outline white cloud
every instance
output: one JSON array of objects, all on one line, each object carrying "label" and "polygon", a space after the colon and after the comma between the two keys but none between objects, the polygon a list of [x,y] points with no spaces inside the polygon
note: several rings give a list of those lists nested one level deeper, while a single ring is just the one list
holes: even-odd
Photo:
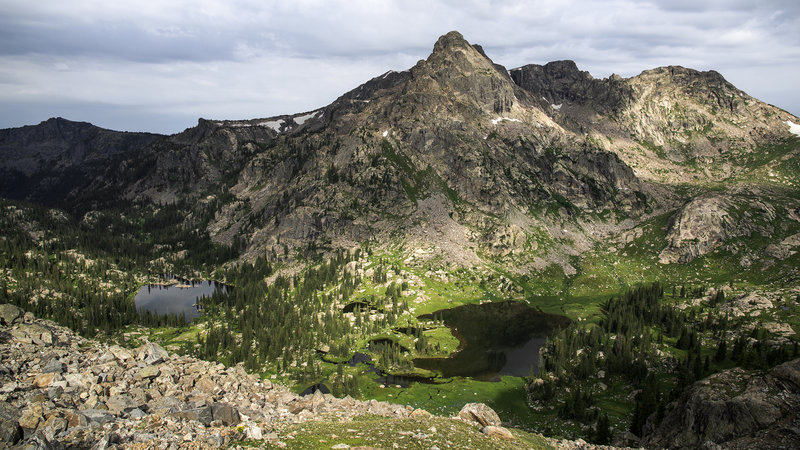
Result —
[{"label": "white cloud", "polygon": [[[242,118],[307,111],[321,106],[368,79],[390,69],[404,70],[426,56],[439,35],[456,28],[471,42],[481,44],[495,61],[510,67],[559,59],[572,59],[595,76],[634,75],[645,69],[672,64],[718,71],[744,91],[796,113],[800,112],[800,89],[788,74],[800,74],[800,4],[795,1],[766,0],[758,3],[743,0],[685,1],[500,1],[470,0],[346,1],[298,0],[292,1],[232,0],[107,2],[96,0],[75,0],[68,2],[31,2],[0,0],[0,105],[0,127],[14,126],[58,114],[46,109],[56,104],[68,111],[80,111],[89,120],[99,124],[113,116],[117,128],[177,131],[195,123],[193,117]],[[28,113],[18,115],[8,110],[13,103]],[[125,123],[125,109],[131,111]]]}]

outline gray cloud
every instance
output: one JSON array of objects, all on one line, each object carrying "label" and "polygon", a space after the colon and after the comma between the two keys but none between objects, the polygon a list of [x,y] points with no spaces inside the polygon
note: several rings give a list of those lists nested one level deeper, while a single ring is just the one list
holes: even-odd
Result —
[{"label": "gray cloud", "polygon": [[800,110],[800,88],[794,78],[800,69],[800,3],[794,1],[695,0],[529,1],[443,0],[373,1],[369,0],[327,1],[200,0],[117,2],[78,0],[67,2],[0,1],[0,127],[17,126],[60,115],[118,129],[176,132],[194,124],[197,117],[246,118],[304,111],[324,105],[351,88],[388,69],[403,70],[428,55],[437,36],[456,28],[471,42],[480,43],[495,61],[510,67],[559,59],[572,59],[595,76],[603,77],[615,72],[627,77],[660,65],[676,64],[701,69],[716,69],[746,92],[797,114]]}]

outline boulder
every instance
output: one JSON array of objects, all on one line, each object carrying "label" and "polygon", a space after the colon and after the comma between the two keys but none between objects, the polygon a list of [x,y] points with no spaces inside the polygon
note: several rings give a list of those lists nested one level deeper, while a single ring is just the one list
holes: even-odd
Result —
[{"label": "boulder", "polygon": [[55,373],[59,374],[63,373],[66,369],[66,365],[57,358],[52,358],[42,367],[41,372],[44,373]]},{"label": "boulder", "polygon": [[246,431],[246,435],[247,439],[255,440],[259,440],[263,439],[263,435],[262,431],[260,427],[254,424],[247,427]]},{"label": "boulder", "polygon": [[19,425],[23,430],[26,437],[36,431],[40,423],[44,421],[42,416],[43,412],[42,405],[37,403],[30,406],[22,411],[22,413],[18,421]]},{"label": "boulder", "polygon": [[88,419],[85,415],[80,412],[74,411],[69,411],[64,415],[67,421],[67,425],[68,429],[79,427],[88,426]]},{"label": "boulder", "polygon": [[424,420],[428,419],[433,416],[432,415],[431,413],[423,409],[415,409],[409,416],[410,418],[415,419]]},{"label": "boulder", "polygon": [[115,417],[106,410],[98,409],[88,409],[81,412],[86,418],[90,422],[101,424],[112,422],[115,420]]},{"label": "boulder", "polygon": [[311,397],[312,408],[316,408],[325,403],[325,399],[323,393],[319,390],[315,390]]},{"label": "boulder", "polygon": [[140,406],[134,402],[130,397],[124,394],[119,395],[115,395],[108,398],[105,403],[109,411],[114,414],[120,414],[124,412],[128,412]]},{"label": "boulder", "polygon": [[56,448],[47,438],[43,432],[39,431],[27,438],[22,448],[26,450],[48,450]]},{"label": "boulder", "polygon": [[43,388],[51,385],[54,381],[58,381],[60,375],[53,373],[42,373],[44,374],[37,375],[34,379],[34,386],[38,388]]},{"label": "boulder", "polygon": [[234,426],[241,422],[240,414],[236,408],[228,404],[220,403],[212,403],[212,416],[213,420],[220,420],[224,426]]},{"label": "boulder", "polygon": [[204,405],[206,406],[193,407],[176,412],[172,414],[174,417],[183,419],[197,421],[207,426],[212,422],[213,418],[211,405]]},{"label": "boulder", "polygon": [[60,385],[56,385],[49,387],[47,390],[47,398],[50,400],[57,400],[61,397],[64,392],[64,388]]},{"label": "boulder", "polygon": [[23,436],[23,431],[18,421],[20,417],[20,411],[10,404],[4,401],[0,401],[0,447],[4,443],[10,445],[17,443]]},{"label": "boulder", "polygon": [[488,406],[482,403],[467,403],[461,410],[457,416],[466,421],[476,423],[482,427],[491,426],[501,426],[502,422],[494,410]]},{"label": "boulder", "polygon": [[139,408],[135,408],[128,413],[128,417],[132,419],[139,419],[145,417],[147,414],[140,409]]},{"label": "boulder", "polygon": [[504,440],[511,441],[515,440],[513,436],[509,430],[501,426],[496,426],[490,425],[484,427],[481,431],[488,436]]},{"label": "boulder", "polygon": [[52,416],[43,423],[39,429],[44,435],[48,441],[53,442],[56,438],[56,436],[67,428],[67,421],[66,419],[54,416]]},{"label": "boulder", "polygon": [[122,362],[127,361],[134,358],[130,351],[124,348],[117,345],[113,345],[109,348],[109,352],[118,360]]},{"label": "boulder", "polygon": [[210,377],[204,376],[198,380],[195,384],[194,389],[204,393],[211,394],[219,390],[218,386]]},{"label": "boulder", "polygon": [[18,307],[10,304],[0,304],[0,325],[10,326],[17,323],[21,322],[24,316],[24,311]]},{"label": "boulder", "polygon": [[150,365],[143,368],[139,373],[139,377],[142,379],[151,379],[155,378],[159,376],[161,372],[159,368],[155,366]]},{"label": "boulder", "polygon": [[288,405],[288,409],[291,414],[298,414],[305,410],[310,410],[314,407],[310,400],[298,400]]},{"label": "boulder", "polygon": [[67,386],[82,389],[86,387],[88,382],[87,378],[85,375],[78,373],[69,373],[64,376]]},{"label": "boulder", "polygon": [[144,362],[149,365],[157,364],[164,361],[169,360],[169,353],[159,345],[151,342],[148,342],[138,348],[137,355],[137,359]]}]

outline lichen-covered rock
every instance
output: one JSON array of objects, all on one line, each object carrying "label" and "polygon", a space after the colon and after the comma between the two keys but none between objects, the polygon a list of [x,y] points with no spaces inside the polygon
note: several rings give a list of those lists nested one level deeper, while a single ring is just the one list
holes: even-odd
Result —
[{"label": "lichen-covered rock", "polygon": [[488,436],[504,440],[510,441],[514,440],[513,434],[507,429],[501,426],[488,425],[484,427],[481,431]]},{"label": "lichen-covered rock", "polygon": [[169,356],[168,352],[156,343],[148,342],[140,347],[137,352],[137,359],[144,362],[149,365],[157,364],[164,361],[168,360]]},{"label": "lichen-covered rock", "polygon": [[21,322],[23,317],[24,311],[18,307],[10,304],[0,304],[0,325],[10,326],[16,323]]},{"label": "lichen-covered rock", "polygon": [[160,369],[156,366],[151,365],[145,367],[140,370],[138,376],[143,379],[152,379],[158,377],[161,373]]},{"label": "lichen-covered rock", "polygon": [[469,403],[464,405],[458,414],[459,417],[466,421],[476,423],[482,427],[491,426],[501,426],[502,422],[496,412],[488,406],[482,403]]}]

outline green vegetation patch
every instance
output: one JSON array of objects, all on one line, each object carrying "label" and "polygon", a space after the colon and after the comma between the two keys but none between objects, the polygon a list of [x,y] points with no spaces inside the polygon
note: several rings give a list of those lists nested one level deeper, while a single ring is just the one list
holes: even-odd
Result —
[{"label": "green vegetation patch", "polygon": [[357,417],[349,422],[327,421],[315,421],[290,426],[280,433],[280,439],[276,442],[268,443],[266,448],[277,448],[282,447],[294,449],[328,449],[341,444],[352,447],[363,446],[379,448],[428,449],[434,447],[452,449],[548,449],[552,448],[542,436],[518,430],[510,430],[515,437],[515,441],[505,441],[482,434],[476,426],[461,421],[437,417],[422,419],[393,419],[370,415]]}]

